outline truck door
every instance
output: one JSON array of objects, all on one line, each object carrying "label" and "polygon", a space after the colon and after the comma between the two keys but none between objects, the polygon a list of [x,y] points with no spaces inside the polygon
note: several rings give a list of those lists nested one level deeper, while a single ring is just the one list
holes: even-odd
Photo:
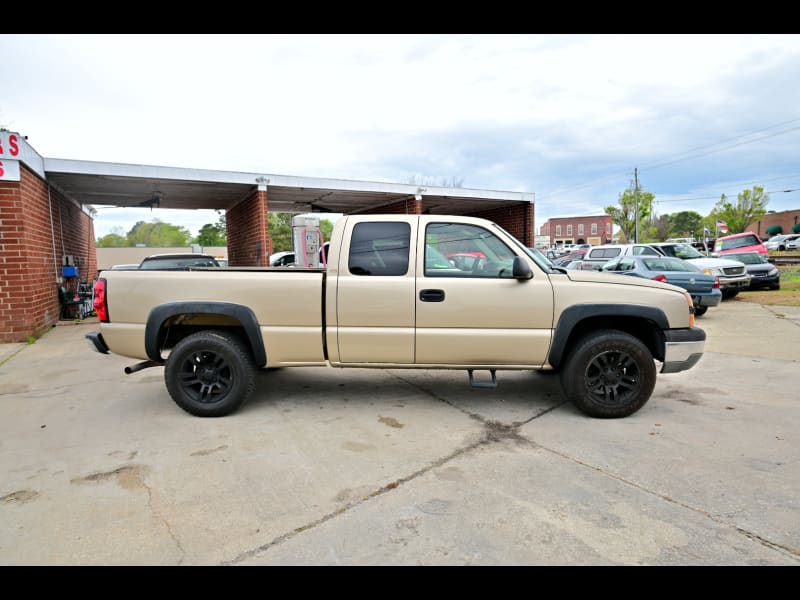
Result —
[{"label": "truck door", "polygon": [[533,279],[520,281],[512,277],[513,259],[518,253],[494,231],[481,225],[446,222],[429,222],[420,226],[417,243],[416,316],[416,363],[436,365],[542,365],[546,359],[552,333],[553,311],[553,293],[549,278],[536,268]]},{"label": "truck door", "polygon": [[409,261],[410,249],[416,241],[418,217],[414,216],[401,216],[388,218],[384,216],[375,221],[348,222],[344,233],[338,267],[336,306],[338,352],[340,363],[381,363],[410,364],[414,362],[414,317],[415,273],[413,261]]}]

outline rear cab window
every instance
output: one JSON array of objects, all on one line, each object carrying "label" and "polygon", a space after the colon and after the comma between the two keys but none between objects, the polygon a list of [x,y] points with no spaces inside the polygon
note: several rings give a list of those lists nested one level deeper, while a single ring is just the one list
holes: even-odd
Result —
[{"label": "rear cab window", "polygon": [[361,276],[403,276],[407,274],[409,265],[409,253],[411,229],[409,223],[397,222],[363,222],[355,225],[352,232],[349,251],[348,268],[351,274]]}]

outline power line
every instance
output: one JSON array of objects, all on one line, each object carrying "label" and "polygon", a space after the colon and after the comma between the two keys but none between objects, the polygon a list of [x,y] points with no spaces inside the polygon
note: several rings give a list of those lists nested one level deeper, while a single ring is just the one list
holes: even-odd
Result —
[{"label": "power line", "polygon": [[[699,200],[719,199],[721,197],[722,193],[715,196],[707,196],[686,198],[666,200],[652,200],[656,203],[661,204],[666,203],[685,202]],[[766,191],[765,193],[769,194],[780,193],[788,193],[793,192],[800,191],[800,187],[792,189]],[[733,194],[723,193],[727,196],[731,196]]]},{"label": "power line", "polygon": [[[694,158],[698,158],[743,145],[760,141],[795,131],[800,129],[800,126],[776,132],[727,146],[720,147],[705,153],[693,154],[700,150],[710,148],[736,140],[748,137],[793,123],[800,122],[800,118],[793,119],[743,134],[674,154],[672,158],[668,157],[645,165],[641,168],[652,170]],[[541,201],[556,195],[578,190],[622,176],[627,176],[627,170],[625,175],[610,174],[589,180],[583,183],[555,190],[553,192],[540,194],[537,199]]]}]

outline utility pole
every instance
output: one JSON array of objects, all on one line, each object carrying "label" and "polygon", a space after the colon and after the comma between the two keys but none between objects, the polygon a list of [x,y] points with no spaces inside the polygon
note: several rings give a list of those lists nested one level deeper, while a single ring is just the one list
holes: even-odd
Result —
[{"label": "utility pole", "polygon": [[635,205],[634,210],[635,222],[634,243],[639,243],[639,215],[638,192],[638,168],[635,168],[634,173],[635,180],[634,193],[634,197]]}]

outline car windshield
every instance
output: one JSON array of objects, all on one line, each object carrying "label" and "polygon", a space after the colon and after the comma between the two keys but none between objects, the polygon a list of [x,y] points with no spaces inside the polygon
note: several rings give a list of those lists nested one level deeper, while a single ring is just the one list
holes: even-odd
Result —
[{"label": "car windshield", "polygon": [[520,248],[528,255],[545,271],[550,272],[554,270],[553,263],[540,252],[533,248],[528,248],[507,231],[503,228],[495,223],[494,226],[508,236]]},{"label": "car windshield", "polygon": [[695,265],[682,260],[663,257],[661,258],[652,258],[644,259],[643,261],[647,269],[652,271],[669,272],[701,272]]},{"label": "car windshield", "polygon": [[668,256],[684,259],[705,258],[704,255],[688,244],[677,244],[673,245],[659,246],[660,249]]},{"label": "car windshield", "polygon": [[761,244],[754,234],[740,237],[723,240],[717,240],[717,250],[741,248],[748,246],[757,245]]},{"label": "car windshield", "polygon": [[214,258],[193,257],[185,258],[169,257],[158,257],[150,260],[146,259],[140,264],[139,269],[144,270],[158,270],[179,269],[193,267],[215,267],[219,265]]},{"label": "car windshield", "polygon": [[757,253],[730,253],[725,255],[724,254],[724,258],[739,261],[745,264],[763,264],[768,262],[767,258]]}]

